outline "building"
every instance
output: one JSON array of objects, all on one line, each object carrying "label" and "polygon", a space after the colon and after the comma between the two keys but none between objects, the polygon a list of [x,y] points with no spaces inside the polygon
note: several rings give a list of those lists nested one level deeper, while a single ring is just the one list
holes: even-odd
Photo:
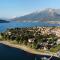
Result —
[{"label": "building", "polygon": [[58,39],[56,43],[58,44],[56,45],[60,44],[60,39]]},{"label": "building", "polygon": [[58,51],[57,54],[58,57],[60,57],[60,51]]},{"label": "building", "polygon": [[29,38],[28,41],[29,43],[33,43],[35,40],[35,38]]}]

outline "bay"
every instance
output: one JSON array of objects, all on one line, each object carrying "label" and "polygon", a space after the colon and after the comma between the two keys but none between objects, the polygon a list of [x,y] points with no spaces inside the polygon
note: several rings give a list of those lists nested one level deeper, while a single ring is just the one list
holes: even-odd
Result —
[{"label": "bay", "polygon": [[19,28],[28,27],[32,27],[39,26],[41,27],[46,26],[50,26],[48,27],[53,26],[60,26],[60,24],[53,24],[45,22],[22,22],[12,21],[8,23],[0,23],[0,32],[3,32],[7,30],[7,29],[14,28]]}]

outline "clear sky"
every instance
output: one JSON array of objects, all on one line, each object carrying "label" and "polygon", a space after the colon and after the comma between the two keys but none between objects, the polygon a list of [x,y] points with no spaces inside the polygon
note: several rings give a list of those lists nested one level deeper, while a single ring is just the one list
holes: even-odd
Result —
[{"label": "clear sky", "polygon": [[55,8],[59,9],[60,7],[60,0],[0,0],[0,18],[3,17],[9,18],[17,16],[21,16],[27,14],[31,12],[33,12],[37,10],[39,11],[39,10],[47,8]]}]

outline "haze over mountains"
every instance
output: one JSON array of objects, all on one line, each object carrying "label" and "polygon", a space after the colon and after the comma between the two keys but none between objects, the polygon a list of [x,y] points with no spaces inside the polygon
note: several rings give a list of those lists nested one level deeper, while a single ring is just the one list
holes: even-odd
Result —
[{"label": "haze over mountains", "polygon": [[13,20],[18,21],[60,21],[60,9],[54,9],[49,8],[45,9],[39,12],[34,12],[30,14],[23,16],[14,18]]}]

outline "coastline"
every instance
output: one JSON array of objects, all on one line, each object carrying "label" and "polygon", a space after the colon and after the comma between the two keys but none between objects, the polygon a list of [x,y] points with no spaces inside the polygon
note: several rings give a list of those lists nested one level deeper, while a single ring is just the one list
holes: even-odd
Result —
[{"label": "coastline", "polygon": [[28,47],[24,45],[14,44],[8,41],[0,41],[0,43],[13,47],[20,49],[33,54],[45,55],[58,57],[56,53],[48,52],[50,51],[42,52],[38,51],[34,49]]}]

